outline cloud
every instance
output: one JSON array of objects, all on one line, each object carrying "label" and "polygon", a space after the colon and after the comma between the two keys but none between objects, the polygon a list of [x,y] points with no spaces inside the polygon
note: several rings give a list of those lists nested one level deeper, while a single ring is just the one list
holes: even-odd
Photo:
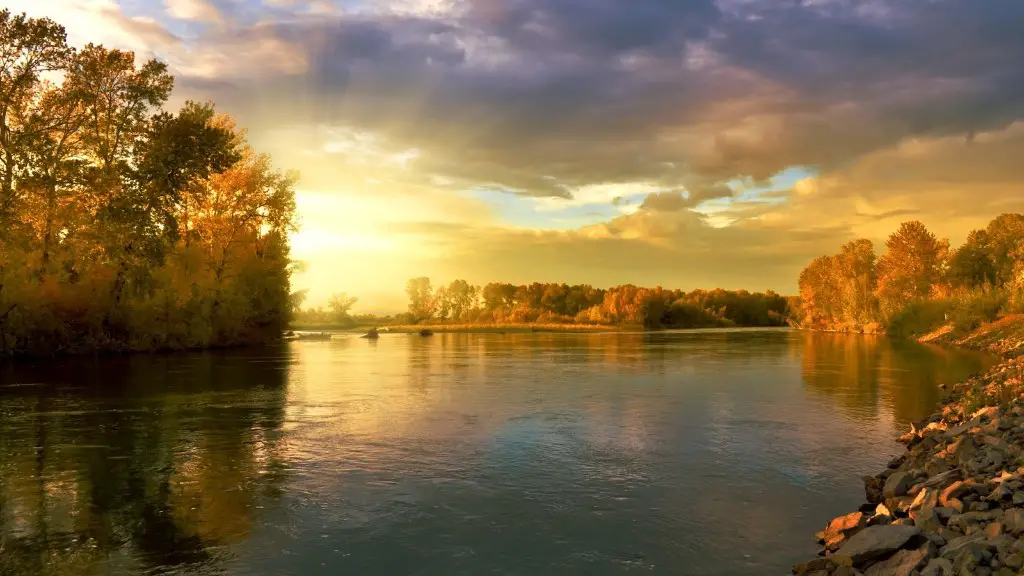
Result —
[{"label": "cloud", "polygon": [[208,22],[220,22],[222,17],[218,9],[208,0],[165,0],[166,7],[168,12],[172,17],[184,20],[192,20]]},{"label": "cloud", "polygon": [[[1024,4],[1017,0],[904,2],[899,0],[786,2],[767,0],[622,1],[616,0],[395,0],[384,2],[335,2],[336,11],[310,15],[308,2],[222,2],[215,5],[224,22],[214,27],[159,21],[166,14],[130,13],[105,0],[12,0],[67,22],[79,35],[163,53],[178,76],[179,96],[215,100],[220,108],[240,117],[257,148],[271,152],[279,165],[301,168],[305,188],[347,197],[385,198],[373,212],[382,233],[412,238],[430,250],[393,262],[394,270],[457,275],[459,270],[526,278],[531,274],[568,280],[789,288],[805,259],[859,235],[882,241],[902,218],[918,218],[954,242],[1001,211],[1024,210],[1019,160],[1024,152]],[[558,232],[507,230],[485,211],[448,216],[428,207],[458,204],[466,190],[499,190],[549,219],[603,213],[607,221]],[[795,166],[815,175],[766,190],[751,190]],[[413,209],[403,228],[385,213]],[[379,255],[352,264],[354,272],[382,261]]]},{"label": "cloud", "polygon": [[[958,0],[941,0],[925,4],[877,1],[871,11],[858,2],[839,0],[812,3],[651,1],[640,4],[603,0],[561,2],[470,0],[426,9],[355,11],[326,19],[295,16],[277,21],[267,33],[302,52],[308,65],[301,79],[273,81],[275,71],[268,70],[257,91],[241,86],[218,94],[233,107],[255,110],[264,99],[301,103],[286,114],[302,114],[309,123],[324,123],[378,134],[402,148],[420,149],[419,170],[425,177],[441,176],[463,184],[486,183],[525,195],[565,197],[568,190],[614,181],[650,181],[666,188],[679,188],[695,178],[716,182],[745,177],[764,179],[794,164],[830,168],[910,138],[959,135],[1000,128],[1023,115],[1024,72],[1018,65],[1024,42],[1011,23],[1024,19],[1024,5],[997,0],[983,8]],[[269,125],[281,119],[262,115],[260,121]]]}]

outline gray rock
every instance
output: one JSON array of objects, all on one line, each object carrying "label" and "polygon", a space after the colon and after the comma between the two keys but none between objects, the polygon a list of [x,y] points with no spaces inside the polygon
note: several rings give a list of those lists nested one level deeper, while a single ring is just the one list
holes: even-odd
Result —
[{"label": "gray rock", "polygon": [[1008,532],[1017,535],[1024,531],[1024,509],[1016,508],[1005,511],[1003,521]]},{"label": "gray rock", "polygon": [[1004,566],[1013,570],[1020,570],[1024,565],[1024,559],[1020,554],[1016,553],[1006,555],[1002,560],[1002,563]]},{"label": "gray rock", "polygon": [[837,552],[837,556],[843,556],[851,558],[855,566],[865,561],[879,557],[899,549],[909,540],[920,533],[920,529],[913,526],[889,525],[882,526],[870,526],[860,531],[849,539]]},{"label": "gray rock", "polygon": [[954,576],[954,570],[952,562],[944,558],[935,558],[929,561],[929,562],[921,572],[921,576]]},{"label": "gray rock", "polygon": [[946,545],[946,539],[942,537],[939,533],[935,532],[925,531],[921,534],[934,544],[936,548],[940,548]]},{"label": "gray rock", "polygon": [[892,498],[906,495],[913,481],[913,477],[908,471],[896,471],[885,481],[883,489],[883,494],[885,498]]},{"label": "gray rock", "polygon": [[934,550],[927,546],[916,550],[900,550],[886,560],[873,565],[865,571],[864,576],[909,576],[917,570],[925,566],[934,555]]}]

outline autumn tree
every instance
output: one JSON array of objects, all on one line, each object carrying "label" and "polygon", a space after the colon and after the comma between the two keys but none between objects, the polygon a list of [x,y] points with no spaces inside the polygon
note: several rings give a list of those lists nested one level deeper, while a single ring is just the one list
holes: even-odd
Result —
[{"label": "autumn tree", "polygon": [[863,325],[875,320],[877,312],[877,302],[874,294],[877,284],[876,258],[872,241],[865,239],[858,239],[843,246],[835,262],[838,269],[835,271],[837,283],[835,288],[840,298],[841,315],[845,321]]},{"label": "autumn tree", "polygon": [[409,299],[409,312],[417,321],[427,319],[434,315],[436,304],[430,280],[428,277],[417,277],[409,280],[406,285],[406,293]]},{"label": "autumn tree", "polygon": [[911,302],[927,298],[943,276],[943,262],[947,255],[948,243],[938,240],[919,220],[903,223],[898,231],[891,235],[886,244],[886,253],[879,259],[877,296],[883,313],[888,316],[898,311]]},{"label": "autumn tree", "polygon": [[349,313],[351,309],[356,303],[358,299],[342,292],[333,294],[329,299],[327,306],[331,316],[332,321],[338,323],[344,323],[349,320]]},{"label": "autumn tree", "polygon": [[1018,263],[1024,262],[1024,214],[1007,213],[999,216],[992,220],[986,229],[988,252],[992,260],[998,284],[1009,284],[1015,280],[1015,273]]},{"label": "autumn tree", "polygon": [[48,19],[30,19],[0,9],[0,354],[39,350],[52,353],[64,350],[177,348],[259,341],[279,337],[298,304],[290,288],[291,263],[288,236],[295,228],[294,174],[277,172],[268,157],[255,153],[232,121],[215,113],[213,105],[187,102],[177,113],[163,110],[174,84],[166,65],[154,59],[137,64],[135,54],[91,44],[77,52],[66,46],[63,28]]},{"label": "autumn tree", "polygon": [[447,288],[445,292],[449,301],[451,314],[452,319],[457,320],[462,319],[466,313],[470,310],[473,303],[474,295],[473,288],[466,280],[456,279]]},{"label": "autumn tree", "polygon": [[48,18],[34,19],[12,14],[7,8],[0,11],[0,235],[8,236],[15,224],[13,216],[20,193],[17,181],[29,172],[28,164],[33,146],[45,137],[45,133],[63,119],[60,114],[48,114],[42,94],[45,90],[42,76],[47,73],[64,70],[74,51],[66,44],[66,33],[63,27]]},{"label": "autumn tree", "polygon": [[950,260],[949,273],[950,282],[955,286],[971,288],[998,284],[999,276],[995,261],[995,255],[986,230],[973,230],[968,236],[966,242],[954,252]]}]

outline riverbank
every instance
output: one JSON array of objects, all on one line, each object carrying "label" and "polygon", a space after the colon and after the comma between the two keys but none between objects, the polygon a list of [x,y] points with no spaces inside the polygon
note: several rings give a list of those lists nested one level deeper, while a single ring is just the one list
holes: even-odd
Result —
[{"label": "riverbank", "polygon": [[[382,332],[399,333],[418,333],[425,329],[429,330],[434,333],[522,333],[545,332],[580,333],[607,332],[620,331],[630,327],[590,324],[524,323],[503,323],[499,324],[468,323],[464,324],[444,324],[390,325],[376,328]],[[295,324],[290,329],[301,332],[338,331],[360,333],[366,332],[375,326],[348,326],[304,324]],[[637,326],[638,331],[643,329]]]},{"label": "riverbank", "polygon": [[891,461],[887,469],[876,475],[864,477],[866,503],[857,510],[833,520],[816,536],[823,548],[815,560],[793,566],[793,573],[801,576],[852,575],[878,576],[901,575],[939,576],[969,574],[1005,576],[1024,573],[1024,395],[1023,317],[1008,317],[958,338],[949,331],[929,335],[921,340],[998,352],[1010,358],[985,374],[953,386],[940,408],[897,440],[907,446],[907,452]]}]

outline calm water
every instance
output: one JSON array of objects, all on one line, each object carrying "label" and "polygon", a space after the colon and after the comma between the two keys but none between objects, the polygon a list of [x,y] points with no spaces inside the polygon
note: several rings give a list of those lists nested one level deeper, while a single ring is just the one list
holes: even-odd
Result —
[{"label": "calm water", "polygon": [[353,337],[260,350],[70,361],[0,367],[0,574],[133,574],[137,573],[430,575],[483,574],[786,574],[792,562],[814,554],[812,535],[828,519],[862,503],[861,473],[876,473],[899,448],[891,439],[910,420],[924,417],[940,398],[937,383],[957,381],[988,366],[991,358],[875,338],[776,331],[737,331],[708,333],[383,336],[377,343]]}]

